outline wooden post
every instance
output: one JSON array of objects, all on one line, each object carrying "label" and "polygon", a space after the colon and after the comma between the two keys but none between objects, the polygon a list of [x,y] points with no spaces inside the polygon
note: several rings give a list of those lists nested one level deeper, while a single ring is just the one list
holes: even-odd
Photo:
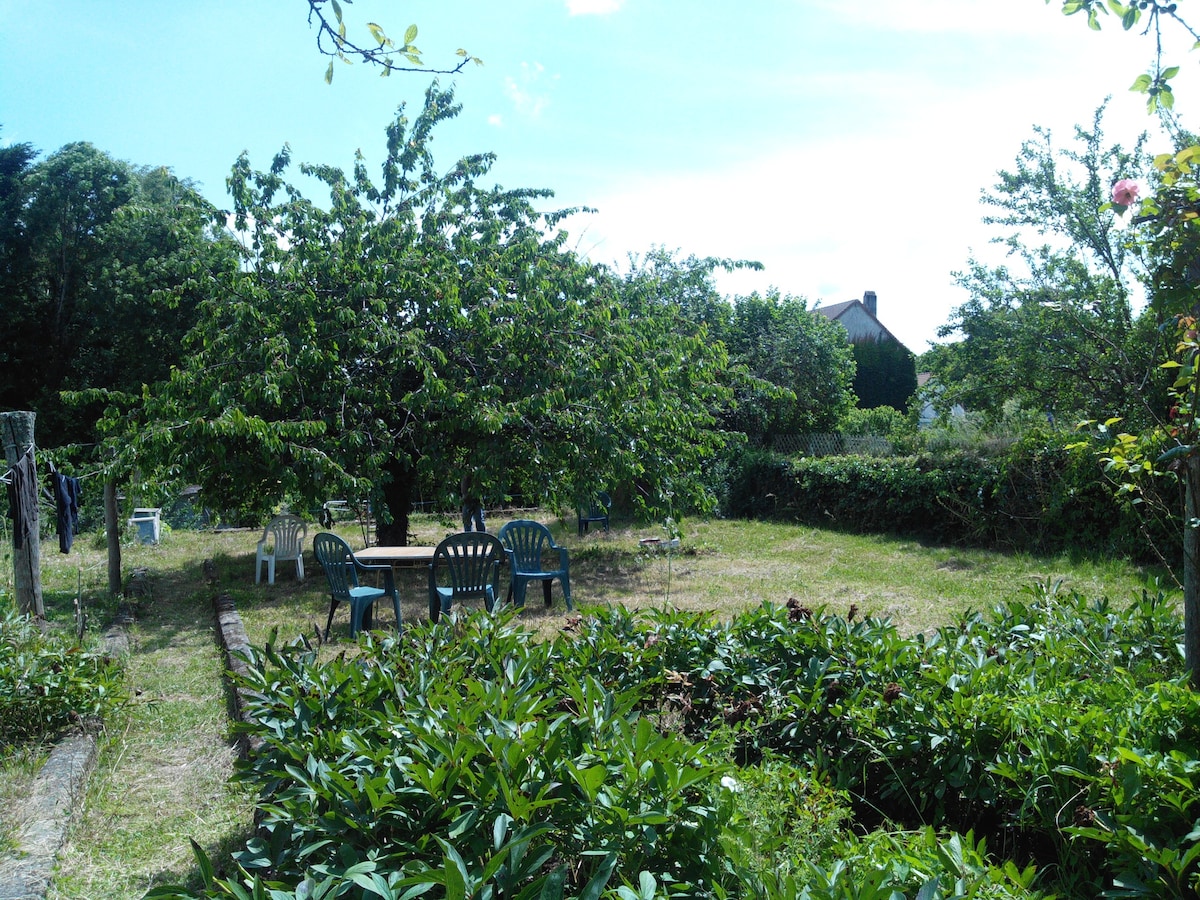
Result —
[{"label": "wooden post", "polygon": [[19,610],[24,614],[33,614],[38,621],[45,621],[45,614],[40,576],[40,518],[38,506],[38,484],[34,444],[35,413],[30,411],[0,413],[0,436],[7,465],[13,472],[17,506],[21,514],[21,520],[14,523],[13,535],[14,547],[14,585]]},{"label": "wooden post", "polygon": [[107,551],[108,590],[110,595],[117,596],[122,592],[121,556],[120,540],[121,530],[118,515],[117,490],[115,482],[108,478],[104,485],[104,515]]}]

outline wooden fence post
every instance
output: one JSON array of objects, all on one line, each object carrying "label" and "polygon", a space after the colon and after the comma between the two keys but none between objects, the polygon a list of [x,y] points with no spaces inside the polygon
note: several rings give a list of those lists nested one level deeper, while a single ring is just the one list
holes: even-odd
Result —
[{"label": "wooden fence post", "polygon": [[18,607],[22,613],[34,615],[38,621],[45,621],[45,616],[40,575],[40,518],[38,504],[38,481],[34,443],[34,426],[36,414],[30,411],[0,413],[0,437],[14,490],[10,494],[10,504],[18,514],[13,523],[14,565],[14,584]]},{"label": "wooden fence post", "polygon": [[118,520],[117,484],[109,477],[104,483],[104,509],[107,555],[108,590],[110,595],[119,596],[122,591],[120,533],[120,524]]}]

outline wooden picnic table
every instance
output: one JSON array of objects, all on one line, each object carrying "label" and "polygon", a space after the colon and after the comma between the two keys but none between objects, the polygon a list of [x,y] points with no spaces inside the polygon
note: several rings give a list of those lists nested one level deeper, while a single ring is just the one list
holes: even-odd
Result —
[{"label": "wooden picnic table", "polygon": [[357,560],[365,564],[388,564],[393,565],[427,563],[432,561],[436,546],[375,546],[356,551],[354,555]]}]

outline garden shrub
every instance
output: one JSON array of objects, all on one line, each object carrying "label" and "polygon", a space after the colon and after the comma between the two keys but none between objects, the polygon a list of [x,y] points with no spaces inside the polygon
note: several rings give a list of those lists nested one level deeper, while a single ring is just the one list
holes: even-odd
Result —
[{"label": "garden shrub", "polygon": [[861,533],[887,533],[946,543],[1037,553],[1077,552],[1175,564],[1178,560],[1181,522],[1177,514],[1178,500],[1167,482],[1143,486],[1142,503],[1120,502],[1096,455],[1086,446],[1068,447],[1061,432],[1032,432],[994,456],[964,450],[890,457],[847,456],[790,458],[763,450],[745,452],[731,477],[723,508],[727,515],[788,521]]},{"label": "garden shrub", "polygon": [[[1063,593],[1050,582],[986,615],[970,613],[933,633],[903,637],[888,621],[767,603],[726,623],[695,612],[591,610],[551,642],[536,642],[507,619],[481,614],[410,626],[401,638],[362,637],[357,656],[320,663],[304,644],[264,648],[241,687],[251,691],[256,722],[241,727],[266,742],[238,775],[260,791],[257,835],[238,856],[235,880],[220,879],[200,852],[204,897],[579,897],[632,899],[642,897],[1029,897],[1044,889],[1070,896],[1195,897],[1198,882],[1200,695],[1187,689],[1178,645],[1182,626],[1174,605],[1150,591],[1124,605]],[[178,887],[162,887],[152,898],[198,896]]]},{"label": "garden shrub", "polygon": [[30,617],[10,609],[0,613],[0,753],[18,745],[52,741],[68,729],[102,717],[120,703],[124,695],[122,669],[115,659],[103,653],[84,649],[57,633],[44,634]]}]

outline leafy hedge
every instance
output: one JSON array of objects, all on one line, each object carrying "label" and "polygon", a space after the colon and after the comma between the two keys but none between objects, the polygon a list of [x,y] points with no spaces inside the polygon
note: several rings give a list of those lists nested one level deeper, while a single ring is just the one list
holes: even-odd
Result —
[{"label": "leafy hedge", "polygon": [[1086,448],[1064,446],[1062,437],[1031,434],[996,457],[961,451],[885,458],[854,456],[790,458],[764,451],[745,451],[730,478],[724,510],[729,516],[776,519],[863,533],[892,533],[936,541],[1041,553],[1083,551],[1129,558],[1177,561],[1182,524],[1178,514],[1160,512],[1182,508],[1170,483],[1149,487],[1154,504],[1119,503],[1095,455]]},{"label": "leafy hedge", "polygon": [[[1146,595],[1126,607],[1056,593],[1049,584],[1029,598],[924,635],[904,637],[884,620],[857,621],[802,608],[765,605],[726,624],[687,612],[606,610],[581,619],[552,643],[542,643],[484,614],[411,627],[400,640],[365,636],[358,657],[320,664],[304,645],[264,648],[243,686],[255,693],[253,731],[266,745],[239,774],[260,791],[258,830],[227,876],[198,852],[204,886],[157,888],[150,897],[384,897],[510,898],[807,897],[816,900],[857,897],[1030,897],[1049,889],[1071,896],[1195,897],[1199,886],[1200,696],[1185,687],[1178,648],[1181,622],[1162,596]],[[850,809],[854,816],[859,839],[839,825]]]}]

